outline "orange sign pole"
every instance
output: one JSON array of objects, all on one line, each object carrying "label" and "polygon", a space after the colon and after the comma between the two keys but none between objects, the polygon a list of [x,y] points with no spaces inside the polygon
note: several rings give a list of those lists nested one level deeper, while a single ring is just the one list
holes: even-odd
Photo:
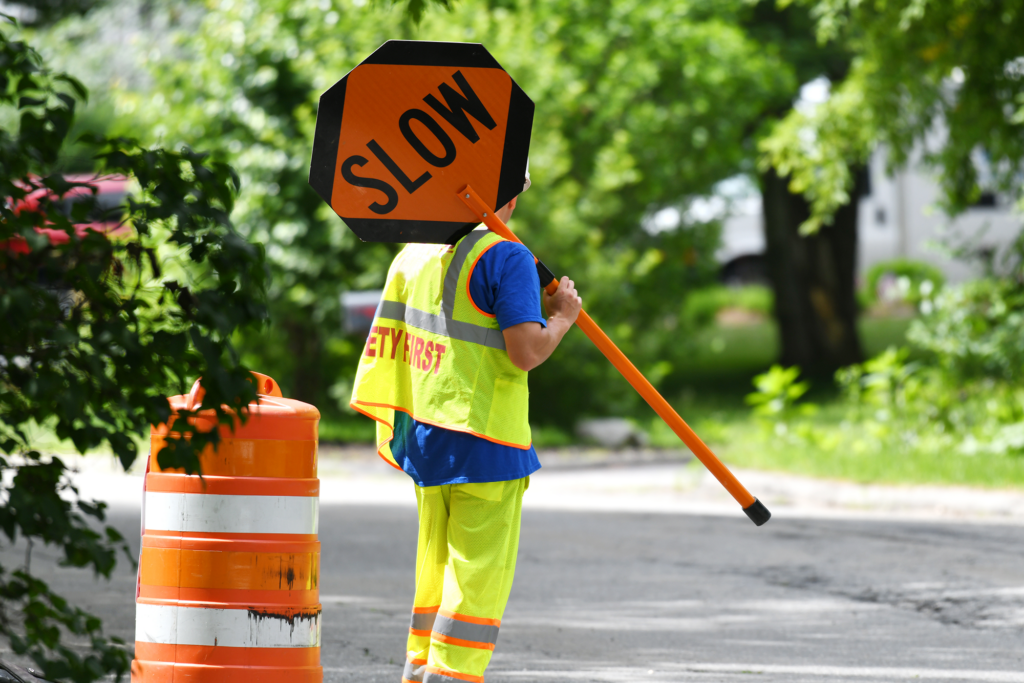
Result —
[{"label": "orange sign pole", "polygon": [[[762,503],[749,493],[746,489],[651,384],[585,311],[580,310],[576,324],[609,360],[623,376],[718,480],[741,506],[750,519],[759,527],[770,519],[770,513]],[[468,185],[458,193],[460,198],[490,230],[510,241],[522,243],[494,213],[472,188]],[[558,281],[557,277],[544,286],[550,295],[557,289]]]}]

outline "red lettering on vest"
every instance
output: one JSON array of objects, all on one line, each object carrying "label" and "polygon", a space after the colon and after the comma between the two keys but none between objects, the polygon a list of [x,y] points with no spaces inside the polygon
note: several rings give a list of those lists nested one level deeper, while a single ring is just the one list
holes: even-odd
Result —
[{"label": "red lettering on vest", "polygon": [[371,327],[370,334],[367,339],[365,350],[365,355],[368,357],[375,357],[375,352],[374,348],[376,341],[376,335],[378,328],[375,326]]},{"label": "red lettering on vest", "polygon": [[429,371],[431,367],[433,361],[434,341],[427,341],[425,349],[423,368],[424,370]]},{"label": "red lettering on vest", "polygon": [[413,365],[418,369],[422,369],[421,362],[421,357],[424,347],[424,339],[417,337],[415,341],[415,347],[413,351]]},{"label": "red lettering on vest", "polygon": [[379,357],[383,358],[386,350],[386,342],[391,331],[391,328],[382,326],[378,326],[378,334],[380,335],[379,348],[377,351]]},{"label": "red lettering on vest", "polygon": [[441,344],[435,344],[434,348],[436,355],[436,360],[433,371],[435,375],[437,374],[442,355],[446,352],[446,346]]},{"label": "red lettering on vest", "polygon": [[393,327],[390,332],[391,336],[391,354],[390,358],[394,361],[398,347],[398,341],[402,339],[404,331]]},{"label": "red lettering on vest", "polygon": [[406,333],[404,342],[403,351],[403,362],[409,363],[410,340],[413,336],[412,334]]}]

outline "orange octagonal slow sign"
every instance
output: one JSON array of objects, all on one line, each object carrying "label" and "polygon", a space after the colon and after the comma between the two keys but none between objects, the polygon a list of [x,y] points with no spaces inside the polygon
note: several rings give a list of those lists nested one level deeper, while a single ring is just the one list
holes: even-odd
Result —
[{"label": "orange octagonal slow sign", "polygon": [[534,108],[534,104],[481,44],[390,40],[322,95],[318,112],[309,183],[363,241],[452,243],[477,225],[480,220],[455,194],[469,183],[494,210],[501,207],[523,190]]}]

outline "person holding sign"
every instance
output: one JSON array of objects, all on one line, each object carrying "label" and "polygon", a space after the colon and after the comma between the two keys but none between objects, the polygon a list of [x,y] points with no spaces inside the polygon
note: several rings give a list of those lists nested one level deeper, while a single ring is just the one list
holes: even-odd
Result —
[{"label": "person holding sign", "polygon": [[[379,455],[415,480],[420,525],[416,567],[416,586],[403,681],[429,683],[445,681],[480,682],[491,657],[512,583],[518,548],[522,497],[540,463],[532,446],[528,418],[527,372],[547,359],[576,320],[583,303],[570,279],[564,277],[554,295],[543,294],[547,320],[542,316],[540,283],[533,257],[526,248],[483,228],[470,231],[453,245],[408,244],[390,267],[383,297],[358,368],[351,406],[376,420]],[[496,213],[506,222],[515,207],[515,198]]]},{"label": "person holding sign", "polygon": [[[356,376],[351,406],[376,420],[378,452],[389,463],[415,479],[420,521],[416,587],[404,681],[481,681],[494,648],[516,565],[522,495],[539,463],[530,443],[527,372],[547,359],[571,326],[577,325],[736,499],[758,527],[771,519],[767,508],[746,490],[585,311],[571,279],[557,280],[549,269],[534,258],[505,224],[525,183],[535,105],[482,44],[389,40],[322,94],[318,109],[308,183],[362,241],[407,244],[392,264]],[[547,320],[541,314],[539,287],[544,285]]]}]

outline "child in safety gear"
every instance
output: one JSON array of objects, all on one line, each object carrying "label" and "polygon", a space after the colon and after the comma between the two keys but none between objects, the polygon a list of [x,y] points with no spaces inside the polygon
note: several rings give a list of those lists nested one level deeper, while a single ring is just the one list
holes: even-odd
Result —
[{"label": "child in safety gear", "polygon": [[[428,683],[463,681],[481,683],[493,651],[512,584],[518,548],[522,498],[539,463],[531,442],[528,420],[527,372],[547,359],[576,320],[583,304],[571,280],[563,276],[554,295],[543,294],[547,320],[542,316],[540,283],[533,257],[525,247],[478,227],[451,245],[408,244],[394,260],[357,373],[351,406],[376,420],[378,452],[390,464],[406,472],[415,481],[419,519],[416,582],[403,682]],[[495,214],[507,223],[516,205],[515,198]]]}]

